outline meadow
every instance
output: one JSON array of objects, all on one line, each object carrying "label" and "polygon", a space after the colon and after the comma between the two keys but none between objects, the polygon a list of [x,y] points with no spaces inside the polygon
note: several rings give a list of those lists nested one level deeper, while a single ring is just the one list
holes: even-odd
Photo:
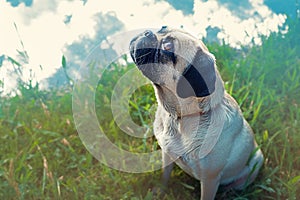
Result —
[{"label": "meadow", "polygon": [[[72,88],[69,84],[63,88],[52,89],[48,91],[39,90],[39,85],[29,82],[19,82],[18,89],[19,93],[14,96],[3,96],[0,101],[0,199],[103,199],[107,200],[126,199],[134,200],[143,199],[150,200],[155,198],[151,192],[152,188],[160,184],[161,170],[145,173],[127,173],[112,169],[102,164],[88,152],[79,137],[74,123],[72,109]],[[299,21],[288,21],[289,30],[287,34],[273,33],[268,37],[262,37],[262,45],[235,49],[225,44],[207,43],[208,48],[216,56],[218,68],[225,83],[226,89],[238,102],[245,117],[253,128],[256,139],[265,156],[264,165],[255,182],[242,191],[219,191],[215,199],[256,200],[275,199],[279,200],[284,199],[295,200],[300,198],[300,33],[300,25]],[[127,61],[125,55],[123,64],[113,63],[103,76],[97,87],[96,100],[96,107],[98,119],[108,138],[121,148],[136,152],[150,152],[159,148],[154,137],[149,137],[145,139],[135,138],[123,133],[114,121],[110,106],[111,97],[114,86],[120,77],[135,66]],[[138,124],[152,131],[151,124],[155,110],[156,101],[151,85],[146,85],[136,90],[129,101],[131,118]],[[199,183],[176,167],[172,174],[168,191],[162,199],[199,199]],[[66,67],[64,58],[61,66]],[[12,65],[19,65],[12,60]]]}]

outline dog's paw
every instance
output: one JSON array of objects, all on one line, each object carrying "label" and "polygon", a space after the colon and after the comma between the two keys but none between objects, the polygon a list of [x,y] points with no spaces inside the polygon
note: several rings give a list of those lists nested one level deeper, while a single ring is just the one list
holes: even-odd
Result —
[{"label": "dog's paw", "polygon": [[165,189],[161,187],[156,187],[152,188],[151,192],[153,196],[153,199],[163,199],[167,194],[166,189]]}]

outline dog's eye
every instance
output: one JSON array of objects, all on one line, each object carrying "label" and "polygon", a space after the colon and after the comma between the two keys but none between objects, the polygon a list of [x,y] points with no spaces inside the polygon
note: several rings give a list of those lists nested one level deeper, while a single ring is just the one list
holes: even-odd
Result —
[{"label": "dog's eye", "polygon": [[168,61],[172,61],[175,65],[176,61],[176,56],[174,50],[174,44],[172,39],[168,38],[167,38],[163,40],[161,44],[161,55],[160,59],[163,60]]},{"label": "dog's eye", "polygon": [[172,42],[170,41],[163,41],[162,44],[162,49],[166,51],[174,51],[174,46]]}]

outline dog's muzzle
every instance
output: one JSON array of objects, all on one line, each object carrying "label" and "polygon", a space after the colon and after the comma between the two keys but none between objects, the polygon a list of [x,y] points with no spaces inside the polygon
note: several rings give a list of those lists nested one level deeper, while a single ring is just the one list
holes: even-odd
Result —
[{"label": "dog's muzzle", "polygon": [[138,66],[147,64],[156,63],[157,59],[157,52],[158,44],[157,46],[158,41],[156,35],[150,30],[146,30],[141,34],[132,39],[130,43],[130,52],[131,56],[134,61]]}]

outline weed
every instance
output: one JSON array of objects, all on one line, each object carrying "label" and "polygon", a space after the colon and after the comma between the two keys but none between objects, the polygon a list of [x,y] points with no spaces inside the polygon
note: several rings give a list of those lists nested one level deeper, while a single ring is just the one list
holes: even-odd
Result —
[{"label": "weed", "polygon": [[[1,150],[0,159],[0,199],[148,199],[154,199],[150,189],[159,184],[160,171],[140,174],[132,174],[116,171],[101,164],[87,151],[78,136],[73,122],[70,92],[58,90],[40,91],[37,85],[23,83],[19,84],[17,96],[11,97],[4,97],[0,99],[0,146]],[[245,116],[253,128],[255,136],[265,155],[265,163],[256,181],[243,191],[220,191],[217,195],[217,199],[300,199],[300,147],[300,125],[300,46],[296,41],[300,41],[299,28],[299,22],[290,22],[288,33],[284,35],[277,33],[272,34],[267,38],[263,38],[263,45],[239,50],[232,49],[227,45],[210,44],[209,49],[214,53],[227,90],[238,102]],[[113,64],[104,74],[97,87],[96,100],[96,107],[98,119],[108,138],[119,147],[129,151],[138,152],[150,152],[159,148],[154,137],[134,138],[126,134],[115,124],[110,105],[113,88],[122,75],[135,67],[132,63],[124,65]],[[155,107],[155,99],[152,87],[147,85],[136,90],[129,99],[130,115],[134,122],[152,131],[152,124]],[[168,194],[163,199],[199,199],[199,183],[187,175],[177,167],[172,173]],[[19,71],[21,64],[12,59],[12,63]],[[66,61],[63,57],[62,64],[66,67]]]}]

